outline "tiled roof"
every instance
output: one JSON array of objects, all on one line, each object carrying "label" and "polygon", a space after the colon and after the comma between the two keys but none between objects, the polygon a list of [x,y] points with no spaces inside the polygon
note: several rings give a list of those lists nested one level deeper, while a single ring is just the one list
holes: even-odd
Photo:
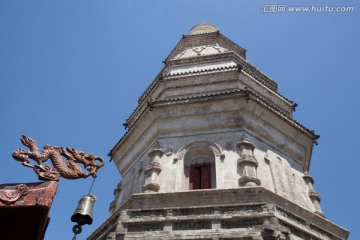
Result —
[{"label": "tiled roof", "polygon": [[191,74],[203,73],[207,73],[212,72],[226,70],[231,70],[238,69],[238,66],[236,65],[229,65],[227,66],[218,66],[201,69],[199,69],[191,71],[185,71],[177,73],[170,74],[168,75],[163,76],[165,77],[184,76]]},{"label": "tiled roof", "polygon": [[[277,92],[277,86],[276,82],[264,74],[244,59],[238,56],[232,52],[226,53],[220,53],[215,56],[210,56],[213,57],[219,56],[223,60],[227,58],[235,61],[241,69],[252,77],[257,81],[264,85],[270,89],[275,93],[290,103],[294,104],[293,102]],[[146,100],[146,99],[151,93],[155,88],[157,84],[163,80],[163,78],[169,75],[163,76],[163,74],[167,68],[168,68],[172,61],[180,61],[178,60],[172,60],[164,67],[141,96],[138,101],[139,104]],[[192,57],[193,61],[200,61],[203,59],[211,57],[209,56],[199,56],[197,57]],[[214,71],[214,69],[202,69],[201,73]],[[179,76],[192,73],[196,73],[196,71],[192,72],[189,72],[177,74]],[[185,59],[181,61],[186,61]]]}]

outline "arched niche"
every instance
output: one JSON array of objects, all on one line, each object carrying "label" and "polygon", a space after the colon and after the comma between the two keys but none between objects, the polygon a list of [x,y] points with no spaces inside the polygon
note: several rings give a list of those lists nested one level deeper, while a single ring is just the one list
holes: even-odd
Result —
[{"label": "arched niche", "polygon": [[190,190],[207,189],[216,188],[216,168],[217,170],[216,163],[219,158],[220,160],[221,152],[221,148],[217,144],[207,141],[197,141],[189,144],[180,149],[177,155],[176,159],[178,163],[182,165],[181,177],[182,181],[182,190]]}]

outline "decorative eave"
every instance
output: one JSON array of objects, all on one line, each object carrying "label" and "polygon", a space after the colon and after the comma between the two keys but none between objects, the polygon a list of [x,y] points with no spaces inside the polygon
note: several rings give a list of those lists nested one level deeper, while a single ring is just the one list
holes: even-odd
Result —
[{"label": "decorative eave", "polygon": [[143,103],[150,95],[156,88],[158,85],[163,83],[166,78],[171,77],[179,76],[184,76],[188,74],[194,74],[210,72],[222,69],[211,68],[200,71],[191,71],[184,73],[174,75],[170,74],[165,75],[164,73],[173,66],[191,63],[201,62],[207,62],[211,60],[223,60],[227,59],[232,60],[238,64],[236,69],[243,71],[249,75],[257,81],[268,88],[281,98],[293,105],[294,109],[297,104],[290,100],[286,98],[282,95],[277,92],[277,86],[276,82],[256,68],[243,58],[234,52],[228,52],[224,53],[220,53],[215,55],[201,56],[184,59],[179,59],[169,60],[152,82],[149,86],[143,93],[138,100],[139,105]]},{"label": "decorative eave", "polygon": [[[152,111],[154,108],[166,105],[175,104],[187,104],[197,102],[214,101],[222,99],[234,98],[235,97],[240,97],[244,98],[248,101],[251,99],[266,108],[273,113],[312,139],[315,144],[317,144],[316,140],[320,137],[314,133],[314,131],[307,128],[295,120],[288,116],[280,110],[273,105],[251,91],[252,90],[236,89],[238,90],[227,91],[209,94],[187,97],[181,98],[177,98],[161,100],[153,100],[148,104],[141,109],[141,111],[128,127],[128,130],[123,136],[115,145],[110,151],[108,155],[111,157],[113,156],[113,152],[130,133],[144,114],[148,111]],[[309,165],[309,163],[304,165]]]},{"label": "decorative eave", "polygon": [[23,240],[30,239],[39,240],[43,239],[49,221],[48,214],[57,190],[58,185],[58,181],[48,181],[44,182],[9,184],[0,184],[0,211],[1,239],[14,239]]},{"label": "decorative eave", "polygon": [[[239,72],[242,71],[250,76],[257,82],[262,85],[263,85],[268,88],[271,92],[290,105],[292,105],[293,109],[297,108],[297,104],[287,98],[278,92],[273,90],[265,85],[263,81],[260,81],[257,77],[256,79],[256,74],[249,71],[244,70],[240,64],[235,65],[237,66],[230,66],[213,68],[209,68],[204,70],[199,70],[186,72],[174,74],[170,74],[166,75],[161,78],[160,84],[164,83],[166,80],[170,79],[174,79],[187,77],[197,75],[216,73],[220,72],[235,71]],[[224,53],[221,55],[233,55],[233,53]]]}]

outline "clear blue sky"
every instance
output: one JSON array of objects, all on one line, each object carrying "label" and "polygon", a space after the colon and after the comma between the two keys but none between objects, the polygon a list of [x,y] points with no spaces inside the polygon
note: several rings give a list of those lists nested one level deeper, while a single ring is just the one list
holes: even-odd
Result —
[{"label": "clear blue sky", "polygon": [[[360,4],[354,0],[343,1],[301,0],[276,1],[232,0],[219,1],[207,0],[142,1],[126,0],[78,0],[50,1],[46,0],[26,1],[0,0],[0,155],[1,162],[0,182],[27,182],[38,181],[31,169],[23,167],[11,157],[12,152],[21,145],[19,138],[23,134],[36,138],[41,149],[45,144],[72,147],[101,156],[108,162],[100,171],[92,192],[99,198],[95,204],[93,225],[85,227],[78,239],[84,239],[108,217],[108,207],[113,198],[112,192],[121,178],[114,164],[108,161],[107,153],[124,133],[122,124],[137,105],[137,99],[161,69],[162,62],[181,38],[192,26],[205,21],[215,24],[225,36],[248,50],[247,55],[250,62],[278,83],[280,93],[299,104],[293,118],[322,136],[313,153],[310,173],[315,179],[315,187],[322,199],[322,209],[329,220],[351,231],[350,240],[360,239],[359,219],[360,215],[358,204],[360,177],[360,161],[358,152],[360,148],[359,70],[360,46]],[[50,215],[51,219],[45,239],[56,240],[71,239],[72,235],[70,218],[80,197],[89,190],[91,179],[74,181],[62,179]],[[263,5],[282,4],[288,6],[354,6],[354,13],[296,13],[287,11],[280,13],[262,13]]]}]

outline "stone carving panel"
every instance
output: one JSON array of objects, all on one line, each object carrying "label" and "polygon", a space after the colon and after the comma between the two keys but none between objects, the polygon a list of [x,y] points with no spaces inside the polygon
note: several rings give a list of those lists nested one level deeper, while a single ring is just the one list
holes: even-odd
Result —
[{"label": "stone carving panel", "polygon": [[292,172],[292,168],[286,159],[281,157],[272,151],[268,150],[266,153],[266,159],[269,163],[270,168],[274,186],[275,192],[281,196],[294,202],[300,205],[304,205],[301,200],[296,196],[300,195],[295,191],[300,186],[296,186],[295,177]]}]

